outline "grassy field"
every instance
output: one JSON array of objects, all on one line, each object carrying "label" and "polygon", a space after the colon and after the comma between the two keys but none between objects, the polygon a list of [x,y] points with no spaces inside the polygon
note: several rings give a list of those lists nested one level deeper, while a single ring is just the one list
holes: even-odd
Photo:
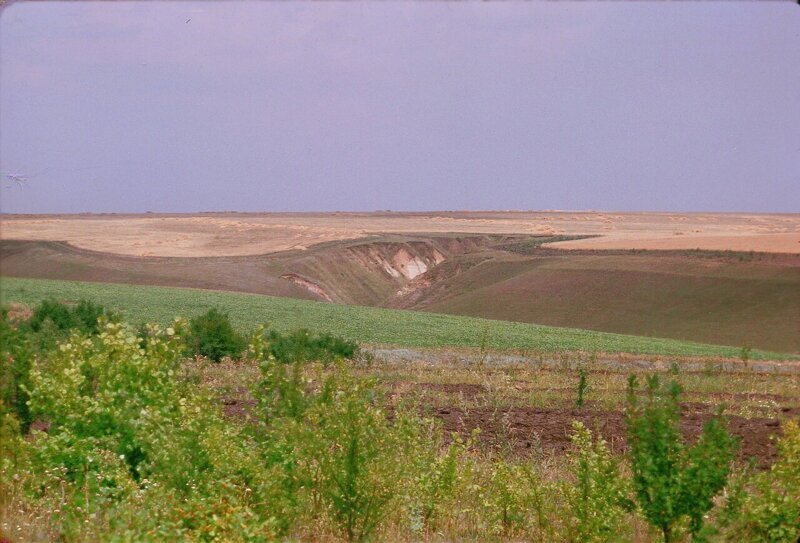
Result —
[{"label": "grassy field", "polygon": [[[302,327],[335,333],[363,343],[421,347],[483,347],[494,350],[525,349],[548,353],[568,351],[581,351],[615,353],[621,352],[646,355],[739,357],[741,350],[738,346],[718,346],[672,340],[642,337],[439,314],[333,304],[247,294],[188,289],[16,278],[2,277],[0,281],[0,293],[3,304],[13,301],[31,305],[49,297],[64,301],[75,301],[85,298],[121,312],[132,321],[152,321],[166,323],[177,315],[192,317],[214,306],[228,311],[235,326],[244,331],[255,328],[259,323],[269,322],[278,330],[289,330]],[[754,350],[749,354],[752,359],[789,359],[797,356]]]}]

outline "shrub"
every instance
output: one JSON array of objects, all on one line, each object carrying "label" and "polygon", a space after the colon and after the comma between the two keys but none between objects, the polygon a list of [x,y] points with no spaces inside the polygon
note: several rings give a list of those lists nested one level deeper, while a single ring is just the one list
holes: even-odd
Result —
[{"label": "shrub", "polygon": [[58,330],[68,330],[76,326],[76,320],[75,316],[68,306],[52,299],[45,299],[35,308],[32,316],[29,321],[29,325],[34,332],[40,332],[46,320],[50,320]]},{"label": "shrub", "polygon": [[117,320],[115,315],[108,311],[102,306],[93,303],[87,300],[81,300],[72,310],[73,319],[76,326],[83,332],[94,334],[98,332],[100,328],[100,318],[103,316],[112,321]]},{"label": "shrub", "polygon": [[730,539],[758,543],[794,543],[800,539],[800,424],[796,421],[789,421],[784,424],[783,438],[778,442],[779,458],[768,472],[757,474],[752,482],[752,490],[742,494],[732,525]]},{"label": "shrub", "polygon": [[52,299],[43,301],[34,309],[28,321],[10,320],[8,311],[4,308],[0,310],[0,399],[1,409],[10,410],[18,420],[23,433],[27,432],[32,420],[28,404],[30,383],[29,374],[33,360],[38,356],[43,356],[55,347],[59,340],[66,338],[70,330],[79,330],[86,333],[97,333],[100,318],[104,316],[109,319],[112,315],[101,306],[82,299],[74,309]]},{"label": "shrub", "polygon": [[256,387],[255,394],[263,420],[267,423],[277,418],[286,417],[298,419],[303,415],[309,403],[303,376],[303,365],[299,362],[289,365],[276,362],[272,359],[260,362],[261,378]]},{"label": "shrub", "polygon": [[438,521],[448,510],[456,505],[456,497],[464,481],[463,469],[466,452],[470,444],[463,441],[458,434],[453,433],[451,442],[445,447],[440,426],[435,420],[425,420],[410,424],[404,433],[404,442],[409,445],[409,485],[406,498],[406,514],[413,533],[418,534],[425,529],[434,529]]},{"label": "shrub", "polygon": [[32,349],[29,338],[23,329],[13,326],[8,317],[8,311],[4,308],[0,308],[0,417],[6,412],[14,415],[20,425],[22,432],[27,432],[32,419],[27,402],[29,398],[27,388],[30,384],[29,377],[32,359]]},{"label": "shrub", "polygon": [[[310,357],[312,341],[292,341],[291,364],[283,363],[272,354],[274,345],[263,327],[254,335],[248,351],[259,363],[262,378],[253,390],[264,425],[261,439],[269,466],[280,465],[283,471],[282,484],[289,499],[286,508],[289,517],[302,511],[328,519],[338,533],[350,541],[360,541],[369,538],[381,525],[405,484],[403,467],[409,463],[409,427],[417,426],[416,416],[396,414],[393,423],[382,408],[381,397],[373,381],[353,377],[344,365],[339,364],[325,374],[320,365],[301,361]],[[307,372],[316,372],[314,380],[306,376]]]},{"label": "shrub", "polygon": [[[33,414],[49,422],[51,437],[61,436],[63,451],[74,450],[82,458],[85,443],[92,443],[86,450],[94,448],[111,448],[112,452],[123,457],[131,473],[137,478],[140,474],[140,465],[147,460],[147,452],[142,440],[147,436],[146,425],[168,424],[161,417],[168,419],[177,412],[181,397],[175,377],[184,345],[181,336],[181,322],[163,332],[155,327],[147,349],[142,350],[135,335],[123,324],[109,322],[99,336],[91,337],[76,331],[32,369],[30,403]],[[82,461],[66,462],[70,476],[81,477],[78,467]]]},{"label": "shrub", "polygon": [[35,332],[41,332],[47,321],[51,322],[57,330],[64,331],[76,328],[87,333],[97,333],[99,329],[98,321],[103,315],[110,320],[118,320],[115,315],[99,305],[87,300],[80,300],[76,306],[71,308],[65,304],[52,299],[45,299],[34,310],[32,316],[28,322],[28,326]]},{"label": "shrub", "polygon": [[633,506],[628,497],[628,481],[621,477],[617,460],[611,454],[602,438],[593,439],[592,434],[582,423],[575,421],[573,425],[572,441],[574,450],[570,457],[570,467],[574,480],[562,484],[561,489],[569,506],[571,514],[567,527],[570,541],[593,542],[611,541],[618,538],[624,516]]},{"label": "shrub", "polygon": [[287,363],[313,361],[320,361],[326,363],[330,363],[336,360],[351,359],[359,352],[357,343],[329,334],[314,335],[305,329],[300,329],[285,335],[271,329],[267,334],[269,344],[268,353],[277,361]]},{"label": "shrub", "polygon": [[541,539],[544,534],[551,535],[546,504],[545,494],[549,489],[541,480],[533,465],[523,462],[517,462],[503,458],[497,458],[487,465],[483,473],[478,475],[478,495],[482,504],[488,531],[494,535],[513,536],[528,533],[536,533],[536,539]]},{"label": "shrub", "polygon": [[331,516],[339,530],[349,541],[361,541],[369,537],[381,523],[388,512],[390,501],[395,497],[402,459],[397,457],[401,447],[382,410],[366,402],[360,392],[355,390],[314,413],[321,435],[321,442],[316,455],[321,475],[321,496],[329,506]]},{"label": "shrub", "polygon": [[191,319],[188,343],[190,352],[195,355],[202,355],[218,363],[224,356],[238,357],[245,348],[245,339],[235,331],[230,322],[228,315],[213,308],[204,314]]},{"label": "shrub", "polygon": [[222,418],[217,401],[179,377],[186,323],[179,321],[165,330],[150,324],[141,339],[126,325],[107,322],[97,337],[75,332],[48,355],[36,361],[31,374],[31,407],[36,415],[49,422],[49,430],[21,443],[27,451],[27,464],[12,472],[21,475],[15,485],[26,489],[29,506],[56,513],[51,519],[52,539],[67,541],[274,541],[278,532],[276,518],[284,491],[273,482],[281,477],[272,468],[264,469],[256,443],[239,427]]},{"label": "shrub", "polygon": [[737,442],[726,430],[724,421],[719,415],[707,422],[696,444],[687,448],[682,442],[679,429],[680,411],[679,401],[680,387],[674,380],[666,387],[662,386],[656,374],[648,378],[645,401],[641,404],[636,396],[636,379],[631,375],[628,390],[627,430],[634,487],[639,507],[648,522],[661,530],[665,543],[673,540],[677,523],[688,517],[690,533],[697,534],[702,527],[704,514],[712,508],[714,498],[726,485]]},{"label": "shrub", "polygon": [[528,510],[526,499],[529,489],[525,483],[518,465],[499,458],[493,463],[489,478],[485,487],[484,501],[490,522],[490,531],[497,534],[508,535],[524,530],[526,523]]}]

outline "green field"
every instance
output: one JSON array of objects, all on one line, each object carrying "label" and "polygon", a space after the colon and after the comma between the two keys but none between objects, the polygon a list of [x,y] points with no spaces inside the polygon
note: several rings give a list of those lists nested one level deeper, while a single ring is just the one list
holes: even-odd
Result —
[{"label": "green field", "polygon": [[[0,281],[0,298],[3,303],[16,302],[33,305],[48,297],[63,301],[91,300],[118,311],[134,322],[149,321],[167,323],[177,315],[191,317],[214,307],[229,312],[233,323],[242,331],[253,329],[260,323],[268,322],[275,328],[283,331],[304,327],[314,330],[334,333],[363,343],[417,347],[479,347],[485,336],[487,348],[495,350],[527,349],[547,353],[570,351],[579,351],[677,356],[706,356],[739,357],[740,348],[661,339],[457,316],[316,302],[259,295],[190,289],[2,277]],[[789,359],[797,356],[754,350],[749,354],[752,359]]]}]

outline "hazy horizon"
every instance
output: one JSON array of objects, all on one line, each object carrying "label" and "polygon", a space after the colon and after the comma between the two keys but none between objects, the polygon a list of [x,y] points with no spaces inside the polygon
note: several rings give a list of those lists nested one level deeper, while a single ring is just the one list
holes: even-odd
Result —
[{"label": "hazy horizon", "polygon": [[584,213],[613,214],[672,215],[676,214],[691,215],[800,215],[800,212],[790,211],[771,211],[767,212],[757,211],[682,211],[637,209],[636,210],[600,209],[488,209],[431,209],[407,210],[399,209],[347,210],[343,209],[325,210],[284,210],[280,211],[260,210],[255,209],[250,211],[216,209],[204,209],[180,211],[108,211],[42,212],[17,212],[0,210],[0,216],[30,215],[185,215],[228,214],[268,214],[301,215],[330,214],[387,214],[410,215],[429,215],[453,213],[466,214],[471,213],[486,214],[493,213],[522,214],[526,213],[539,214],[549,213],[580,214]]},{"label": "hazy horizon", "polygon": [[[539,211],[794,213],[800,211],[800,11],[794,3],[217,3],[215,2],[15,3],[2,9],[0,24],[0,213],[354,212]],[[24,189],[6,179],[7,173],[25,175]]]}]

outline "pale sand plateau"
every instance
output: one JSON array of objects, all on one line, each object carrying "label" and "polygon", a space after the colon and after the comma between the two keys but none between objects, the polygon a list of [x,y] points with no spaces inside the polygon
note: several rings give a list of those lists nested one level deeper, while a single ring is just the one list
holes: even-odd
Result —
[{"label": "pale sand plateau", "polygon": [[598,236],[590,238],[555,243],[551,246],[567,249],[655,249],[688,250],[692,249],[800,253],[800,214],[674,213],[626,213],[548,211],[538,212],[489,211],[448,211],[417,213],[387,212],[361,213],[230,213],[118,215],[114,214],[46,215],[0,215],[0,239],[64,241],[82,249],[138,256],[229,256],[262,254],[295,249],[305,249],[315,244],[345,239],[354,239],[381,233],[483,233],[539,235]]}]

